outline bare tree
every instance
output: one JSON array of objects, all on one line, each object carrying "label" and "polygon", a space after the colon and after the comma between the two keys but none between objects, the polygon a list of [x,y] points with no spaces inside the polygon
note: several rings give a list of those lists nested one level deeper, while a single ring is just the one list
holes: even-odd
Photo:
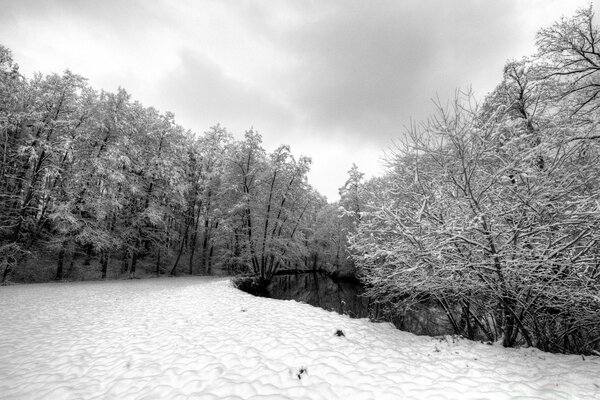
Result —
[{"label": "bare tree", "polygon": [[[444,308],[456,331],[473,337],[476,331],[507,346],[523,343],[554,351],[591,351],[600,339],[600,300],[597,295],[600,285],[597,263],[597,249],[600,238],[600,226],[598,176],[599,148],[586,147],[585,159],[581,159],[583,143],[570,142],[566,134],[571,131],[567,123],[559,121],[536,129],[539,138],[532,142],[531,121],[515,117],[508,107],[497,107],[495,112],[482,113],[470,96],[457,98],[450,108],[438,107],[437,113],[428,123],[410,130],[405,142],[396,147],[389,162],[388,189],[376,197],[353,239],[353,248],[357,253],[356,260],[374,296],[400,309],[410,308],[421,302],[434,301]],[[541,168],[539,163],[540,151],[546,163]]]}]

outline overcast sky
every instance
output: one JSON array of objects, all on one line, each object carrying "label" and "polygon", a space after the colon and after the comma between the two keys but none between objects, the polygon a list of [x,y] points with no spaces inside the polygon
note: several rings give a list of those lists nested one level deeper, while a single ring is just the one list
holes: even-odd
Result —
[{"label": "overcast sky", "polygon": [[365,1],[290,0],[254,1],[46,0],[0,0],[0,43],[11,49],[24,74],[60,72],[67,68],[87,78],[94,88],[115,91],[120,85],[145,105],[175,113],[178,124],[200,133],[218,122],[239,138],[252,126],[263,135],[265,148],[272,150],[282,143],[290,144],[294,154],[311,156],[314,162],[308,180],[331,201],[338,199],[337,189],[342,186],[353,161],[369,176],[380,174],[379,158],[394,138],[400,137],[410,119],[421,120],[432,112],[432,97],[449,98],[457,88],[471,87],[480,99],[499,82],[505,60],[533,54],[536,31],[590,3],[586,0],[515,0]]}]

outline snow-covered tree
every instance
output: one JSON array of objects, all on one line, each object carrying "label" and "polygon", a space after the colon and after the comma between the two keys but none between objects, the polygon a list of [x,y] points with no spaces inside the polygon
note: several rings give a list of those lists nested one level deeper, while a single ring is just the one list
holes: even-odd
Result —
[{"label": "snow-covered tree", "polygon": [[594,344],[600,321],[600,303],[596,294],[600,286],[596,263],[600,222],[598,172],[599,148],[570,141],[569,136],[575,134],[567,121],[550,118],[534,120],[512,114],[513,99],[506,104],[495,106],[496,113],[481,113],[469,97],[457,99],[450,110],[439,107],[436,115],[428,123],[410,131],[403,147],[396,146],[388,175],[389,187],[370,208],[353,238],[353,249],[358,252],[355,259],[373,296],[402,310],[423,302],[434,301],[445,309],[457,332],[473,337],[478,332],[509,347],[521,342],[551,350],[576,349],[589,351]]}]

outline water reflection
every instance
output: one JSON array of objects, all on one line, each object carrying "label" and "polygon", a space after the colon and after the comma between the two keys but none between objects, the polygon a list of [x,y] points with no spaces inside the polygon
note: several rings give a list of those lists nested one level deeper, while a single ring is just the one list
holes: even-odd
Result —
[{"label": "water reflection", "polygon": [[435,336],[455,333],[453,329],[441,307],[423,304],[401,315],[386,312],[384,307],[371,301],[368,297],[363,295],[365,290],[363,285],[359,283],[333,279],[325,274],[317,273],[304,273],[300,274],[281,275],[273,277],[267,289],[269,297],[286,300],[292,299],[355,318],[369,318],[373,320],[385,320],[391,322],[399,329],[421,335],[430,335]]},{"label": "water reflection", "polygon": [[305,274],[282,275],[273,277],[271,282],[267,289],[270,297],[278,299],[292,299],[350,316],[354,318],[360,318],[369,317],[369,299],[363,296],[364,288],[361,284],[345,281],[335,281],[329,276],[319,273],[303,273]]}]

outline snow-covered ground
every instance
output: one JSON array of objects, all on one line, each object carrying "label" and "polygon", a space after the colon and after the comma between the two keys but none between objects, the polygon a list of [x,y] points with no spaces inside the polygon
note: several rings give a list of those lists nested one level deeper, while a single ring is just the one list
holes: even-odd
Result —
[{"label": "snow-covered ground", "polygon": [[[297,302],[257,298],[234,289],[227,279],[192,278],[25,285],[0,288],[0,398],[5,399],[250,399],[444,399],[488,398],[493,399],[600,399],[600,358],[546,354],[534,349],[509,349],[461,340],[420,337],[394,329],[391,325],[353,319]],[[335,336],[337,330],[342,330],[345,336]]]}]

